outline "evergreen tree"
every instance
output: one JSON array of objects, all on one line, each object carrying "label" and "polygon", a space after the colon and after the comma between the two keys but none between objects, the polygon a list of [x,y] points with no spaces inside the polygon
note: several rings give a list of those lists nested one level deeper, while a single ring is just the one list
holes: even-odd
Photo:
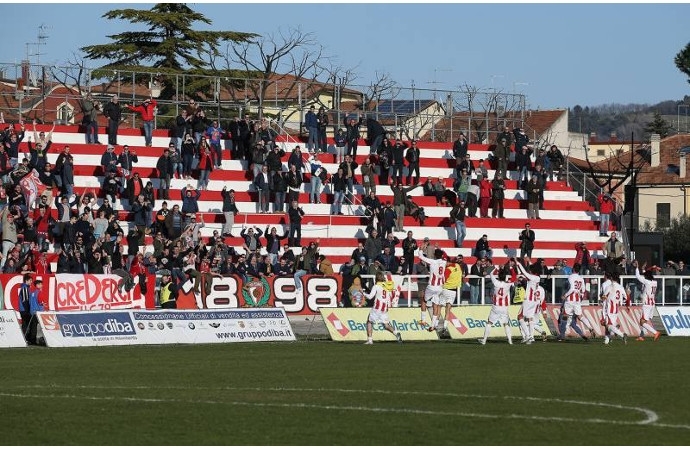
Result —
[{"label": "evergreen tree", "polygon": [[146,24],[148,31],[128,31],[108,37],[112,39],[112,43],[86,46],[80,49],[86,53],[86,58],[96,60],[104,59],[110,61],[100,69],[139,71],[144,68],[164,69],[168,72],[181,72],[186,70],[203,69],[206,63],[199,56],[206,54],[217,54],[217,49],[220,44],[226,42],[245,42],[256,36],[255,34],[230,31],[198,31],[193,29],[194,24],[198,22],[209,25],[213,23],[202,14],[194,11],[182,3],[161,3],[148,10],[126,9],[111,10],[102,16],[105,18],[129,21],[133,24]]},{"label": "evergreen tree", "polygon": [[660,113],[657,110],[654,114],[654,117],[652,121],[647,123],[645,128],[645,132],[652,134],[659,134],[662,139],[668,135],[672,127],[666,120],[664,120]]},{"label": "evergreen tree", "polygon": [[682,50],[675,56],[674,61],[678,69],[688,77],[688,83],[690,83],[690,43],[688,43],[683,50]]}]

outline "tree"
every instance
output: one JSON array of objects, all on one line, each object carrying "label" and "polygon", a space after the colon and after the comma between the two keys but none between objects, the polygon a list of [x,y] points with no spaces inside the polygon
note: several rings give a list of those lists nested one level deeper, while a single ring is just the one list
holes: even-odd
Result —
[{"label": "tree", "polygon": [[657,110],[654,114],[653,120],[647,123],[644,130],[648,133],[653,134],[659,134],[662,139],[668,136],[670,131],[673,127],[665,120]]},{"label": "tree", "polygon": [[[193,28],[196,23],[211,25],[211,21],[202,14],[194,11],[182,3],[164,3],[155,5],[151,10],[119,9],[107,12],[103,17],[110,20],[124,20],[136,24],[143,24],[148,28],[144,31],[126,31],[117,35],[107,36],[114,41],[107,44],[93,45],[82,47],[87,59],[109,61],[96,72],[95,76],[101,76],[112,71],[139,72],[193,73],[201,74],[205,73],[206,64],[202,57],[208,54],[218,54],[217,48],[224,42],[241,43],[258,36],[256,34],[231,31],[198,31]],[[159,80],[168,88],[163,90],[162,98],[170,98],[174,94],[163,78]],[[137,81],[123,76],[116,75],[122,81]],[[198,86],[186,86],[188,92],[193,92]]]},{"label": "tree", "polygon": [[682,50],[675,56],[674,61],[677,68],[688,77],[688,83],[690,83],[690,43],[688,43],[683,50]]}]

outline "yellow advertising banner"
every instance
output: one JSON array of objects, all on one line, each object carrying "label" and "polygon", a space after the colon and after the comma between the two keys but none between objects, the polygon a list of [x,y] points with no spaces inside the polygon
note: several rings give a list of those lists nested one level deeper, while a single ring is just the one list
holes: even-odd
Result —
[{"label": "yellow advertising banner", "polygon": [[[366,341],[366,322],[371,308],[333,308],[323,307],[319,309],[332,340],[337,341]],[[420,323],[420,310],[416,308],[391,308],[388,314],[390,322],[394,329],[401,334],[403,341],[426,341],[439,339],[437,333],[428,331]],[[386,330],[382,324],[373,324],[373,341],[393,341],[397,338]]]},{"label": "yellow advertising banner", "polygon": [[[451,308],[448,319],[448,330],[449,334],[452,339],[470,339],[483,338],[484,331],[491,308],[491,306],[481,305],[461,306]],[[521,337],[517,317],[521,307],[520,305],[511,305],[509,308],[509,315],[512,334],[513,337]],[[494,323],[490,332],[489,337],[505,338],[505,333],[503,324]],[[551,335],[549,328],[542,316],[538,314],[538,325],[549,335]]]}]

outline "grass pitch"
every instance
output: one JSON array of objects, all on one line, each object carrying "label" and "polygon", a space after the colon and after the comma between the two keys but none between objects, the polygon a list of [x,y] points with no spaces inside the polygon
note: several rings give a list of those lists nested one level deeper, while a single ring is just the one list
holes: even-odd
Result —
[{"label": "grass pitch", "polygon": [[0,350],[4,374],[0,389],[2,445],[516,445],[687,445],[690,441],[690,391],[685,388],[690,367],[687,356],[689,340],[664,338],[658,342],[614,342],[608,347],[599,342],[540,343],[508,346],[503,339],[480,347],[476,342],[380,343],[372,346],[316,341],[281,344],[251,344],[54,349],[44,348]]}]

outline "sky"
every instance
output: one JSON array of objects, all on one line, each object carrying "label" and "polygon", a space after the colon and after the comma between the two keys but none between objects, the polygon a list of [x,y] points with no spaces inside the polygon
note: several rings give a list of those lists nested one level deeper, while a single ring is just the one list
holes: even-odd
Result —
[{"label": "sky", "polygon": [[[356,84],[365,86],[375,80],[377,74],[386,73],[401,86],[422,88],[454,89],[463,85],[525,94],[530,109],[546,109],[633,103],[652,104],[667,100],[681,100],[690,93],[687,77],[677,69],[673,61],[676,54],[690,42],[687,20],[690,16],[690,4],[595,4],[591,3],[565,4],[377,3],[349,3],[230,3],[189,3],[190,7],[213,21],[210,29],[252,32],[264,35],[299,26],[302,31],[311,33],[340,66],[353,68],[357,74]],[[0,3],[2,53],[0,63],[15,63],[40,50],[40,63],[62,65],[74,55],[81,55],[80,46],[111,43],[107,36],[136,29],[132,24],[101,18],[106,11],[124,8],[149,9],[153,4],[135,3],[57,3],[35,4]],[[43,25],[46,38],[43,46],[27,45],[38,42],[39,27]]]}]

